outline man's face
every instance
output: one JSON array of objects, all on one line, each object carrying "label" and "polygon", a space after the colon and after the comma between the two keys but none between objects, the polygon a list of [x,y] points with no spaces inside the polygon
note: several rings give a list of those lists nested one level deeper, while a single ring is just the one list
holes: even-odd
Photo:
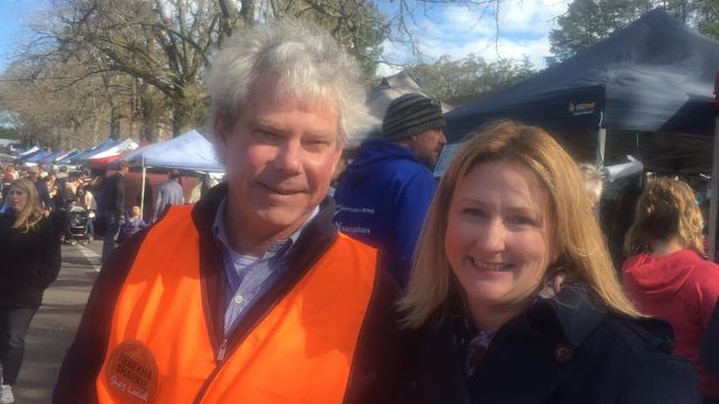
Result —
[{"label": "man's face", "polygon": [[39,174],[39,170],[35,168],[32,168],[28,170],[28,178],[32,181],[34,182],[37,181]]},{"label": "man's face", "polygon": [[408,143],[408,147],[416,153],[421,162],[431,168],[435,166],[442,148],[447,143],[446,138],[442,129],[431,129],[410,137]]},{"label": "man's face", "polygon": [[333,100],[314,101],[276,96],[277,77],[267,74],[259,77],[251,88],[246,101],[234,122],[218,122],[215,128],[217,148],[221,158],[225,161],[230,192],[228,209],[240,219],[243,227],[241,232],[251,238],[263,240],[279,236],[286,237],[298,228],[327,194],[330,182],[341,153],[341,148],[338,144],[338,113]]}]

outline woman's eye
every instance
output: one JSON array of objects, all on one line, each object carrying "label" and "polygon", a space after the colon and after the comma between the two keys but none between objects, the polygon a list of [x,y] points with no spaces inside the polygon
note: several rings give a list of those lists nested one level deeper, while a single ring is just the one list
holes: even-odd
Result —
[{"label": "woman's eye", "polygon": [[537,225],[537,221],[533,218],[526,216],[517,216],[510,219],[510,222],[518,225],[535,226]]},{"label": "woman's eye", "polygon": [[484,211],[474,208],[466,208],[462,210],[462,214],[467,216],[474,217],[480,217],[484,215]]}]

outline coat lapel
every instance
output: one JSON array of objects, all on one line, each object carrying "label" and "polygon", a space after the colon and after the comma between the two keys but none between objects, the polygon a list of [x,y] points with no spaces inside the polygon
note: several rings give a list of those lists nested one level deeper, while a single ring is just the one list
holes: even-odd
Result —
[{"label": "coat lapel", "polygon": [[533,404],[552,402],[553,396],[578,370],[578,356],[584,341],[603,319],[605,312],[597,308],[583,290],[568,287],[558,296],[552,299],[538,301],[523,314],[506,324],[497,332],[483,361],[476,369],[469,383],[470,394],[474,403]]},{"label": "coat lapel", "polygon": [[[575,368],[573,353],[574,348],[568,345],[565,339],[558,335],[540,333],[532,329],[525,316],[505,326],[495,337],[481,365],[477,367],[470,381],[470,393],[475,403],[520,403],[524,404],[543,403],[572,375]],[[559,359],[555,353],[561,349],[570,349],[569,353]]]}]

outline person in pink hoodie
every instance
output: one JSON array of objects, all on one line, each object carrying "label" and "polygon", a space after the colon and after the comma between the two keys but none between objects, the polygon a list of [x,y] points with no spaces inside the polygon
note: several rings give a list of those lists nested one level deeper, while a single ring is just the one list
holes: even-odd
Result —
[{"label": "person in pink hoodie", "polygon": [[705,403],[719,403],[719,378],[711,377],[699,362],[699,351],[719,294],[719,266],[704,258],[701,212],[696,204],[694,192],[685,182],[661,176],[650,181],[640,197],[634,222],[630,228],[625,240],[624,251],[628,257],[623,266],[623,282],[627,293],[640,311],[647,315],[668,321],[674,328],[676,341],[673,352],[692,361],[696,367]]}]

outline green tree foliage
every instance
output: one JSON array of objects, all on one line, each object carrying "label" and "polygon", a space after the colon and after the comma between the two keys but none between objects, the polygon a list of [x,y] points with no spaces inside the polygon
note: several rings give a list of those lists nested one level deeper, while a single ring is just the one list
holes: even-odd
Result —
[{"label": "green tree foliage", "polygon": [[696,12],[698,21],[698,28],[701,33],[714,39],[719,40],[719,1],[715,0],[702,0],[697,2]]},{"label": "green tree foliage", "polygon": [[443,56],[433,64],[422,64],[409,69],[410,74],[418,80],[426,91],[443,101],[453,104],[460,104],[507,88],[531,76],[534,72],[531,62],[526,58],[521,61],[505,59],[489,62],[478,56],[471,54],[461,59],[451,60],[449,56]]},{"label": "green tree foliage", "polygon": [[575,0],[569,5],[567,13],[557,18],[557,22],[560,28],[552,30],[549,37],[551,45],[551,51],[559,60],[563,60],[607,38],[637,19],[643,14],[653,8],[650,0]]},{"label": "green tree foliage", "polygon": [[625,27],[635,21],[645,13],[655,8],[662,8],[681,22],[696,28],[702,33],[719,40],[719,1],[715,0],[574,0],[569,6],[565,14],[557,18],[559,28],[550,31],[550,38],[551,50],[557,60],[561,61],[607,38],[617,31]]}]

